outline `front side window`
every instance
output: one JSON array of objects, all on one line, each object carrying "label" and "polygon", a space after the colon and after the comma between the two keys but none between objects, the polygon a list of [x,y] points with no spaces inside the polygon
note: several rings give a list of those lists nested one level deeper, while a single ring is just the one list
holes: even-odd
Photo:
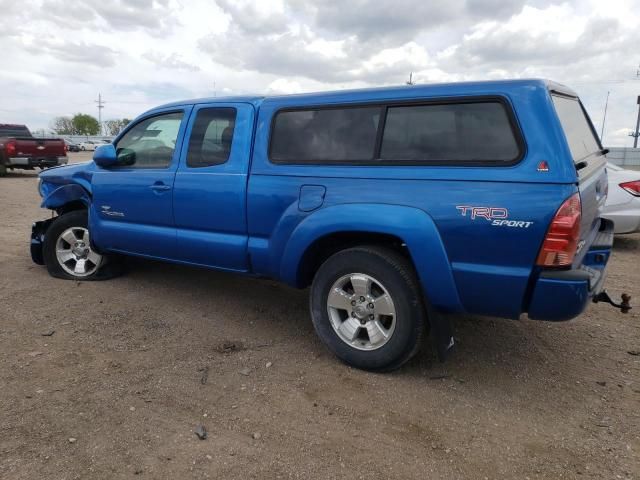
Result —
[{"label": "front side window", "polygon": [[172,160],[183,115],[183,112],[174,112],[155,116],[142,120],[125,133],[115,146],[119,165],[134,168],[168,168]]},{"label": "front side window", "polygon": [[458,162],[511,162],[519,156],[519,147],[504,106],[498,102],[483,102],[481,103],[458,103],[410,106],[393,106],[388,108],[380,155],[380,160],[391,161]]},{"label": "front side window", "polygon": [[353,107],[286,111],[279,112],[275,119],[272,134],[270,156],[274,162],[285,163],[330,162],[354,162],[371,161],[374,157],[377,131],[381,113],[381,106],[372,107]]},{"label": "front side window", "polygon": [[199,110],[192,129],[187,158],[187,166],[192,168],[205,167],[223,164],[229,159],[233,138],[236,116],[236,108],[204,108]]},{"label": "front side window", "polygon": [[590,155],[600,150],[598,143],[589,121],[578,99],[565,97],[556,95],[551,95],[574,161],[579,162]]}]

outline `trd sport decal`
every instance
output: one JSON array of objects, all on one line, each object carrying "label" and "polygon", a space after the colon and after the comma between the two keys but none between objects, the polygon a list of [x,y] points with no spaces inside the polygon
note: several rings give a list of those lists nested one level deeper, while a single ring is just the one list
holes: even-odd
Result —
[{"label": "trd sport decal", "polygon": [[455,208],[460,212],[463,217],[468,217],[472,220],[476,220],[478,218],[488,221],[493,226],[502,226],[518,228],[527,228],[534,223],[533,221],[511,220],[510,221],[508,209],[500,207],[479,207],[473,206],[459,205]]}]

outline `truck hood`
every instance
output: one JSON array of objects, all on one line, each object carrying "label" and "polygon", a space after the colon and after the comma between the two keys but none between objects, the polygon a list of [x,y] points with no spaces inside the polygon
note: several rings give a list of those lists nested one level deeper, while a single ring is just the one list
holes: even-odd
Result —
[{"label": "truck hood", "polygon": [[97,168],[94,162],[90,161],[70,165],[54,167],[46,170],[39,174],[43,187],[47,190],[52,190],[62,185],[73,184],[79,184],[91,194],[91,180],[93,173]]}]

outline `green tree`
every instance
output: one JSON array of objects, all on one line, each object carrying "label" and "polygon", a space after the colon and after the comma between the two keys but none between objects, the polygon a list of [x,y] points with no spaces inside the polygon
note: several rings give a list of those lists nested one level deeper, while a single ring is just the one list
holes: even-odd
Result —
[{"label": "green tree", "polygon": [[53,131],[57,134],[62,135],[72,135],[75,133],[71,117],[60,116],[53,119],[50,126]]},{"label": "green tree", "polygon": [[130,123],[129,119],[123,118],[125,119],[120,119],[108,120],[104,122],[105,134],[107,135],[114,136],[120,133],[120,131]]},{"label": "green tree", "polygon": [[71,119],[73,127],[74,134],[79,135],[98,135],[100,132],[100,126],[98,120],[91,115],[78,113]]}]

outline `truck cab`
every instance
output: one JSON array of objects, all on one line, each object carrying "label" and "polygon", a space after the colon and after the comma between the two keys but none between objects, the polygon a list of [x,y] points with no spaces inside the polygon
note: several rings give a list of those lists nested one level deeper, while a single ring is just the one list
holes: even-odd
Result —
[{"label": "truck cab", "polygon": [[453,343],[448,313],[468,313],[517,319],[524,314],[539,320],[566,320],[581,314],[588,302],[601,294],[612,243],[612,223],[599,217],[606,198],[606,172],[602,146],[577,95],[565,86],[542,80],[518,80],[373,89],[271,97],[235,97],[177,102],[154,109],[138,117],[109,145],[98,147],[91,163],[55,169],[41,174],[42,206],[58,212],[56,219],[35,224],[32,239],[32,257],[60,278],[97,279],[114,276],[122,254],[273,278],[299,288],[311,287],[311,318],[320,337],[337,356],[351,365],[372,370],[396,369],[414,355],[427,331],[435,338],[438,352],[443,358]]}]

